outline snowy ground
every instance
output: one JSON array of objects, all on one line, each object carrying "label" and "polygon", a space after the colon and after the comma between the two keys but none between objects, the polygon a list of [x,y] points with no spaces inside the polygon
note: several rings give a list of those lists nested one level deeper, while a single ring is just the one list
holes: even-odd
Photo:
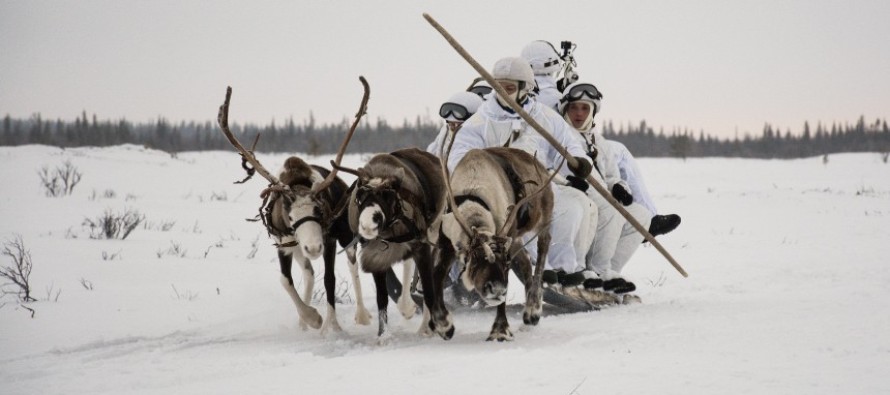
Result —
[{"label": "snowy ground", "polygon": [[[337,307],[344,333],[323,337],[316,331],[299,330],[295,309],[280,285],[274,250],[261,225],[242,220],[257,213],[260,177],[242,186],[231,183],[242,176],[237,155],[230,152],[168,154],[133,146],[73,149],[27,146],[0,148],[0,239],[7,241],[20,234],[33,259],[34,319],[8,295],[0,303],[0,394],[256,394],[260,393],[337,394],[371,393],[648,394],[838,394],[877,394],[890,392],[885,370],[890,360],[890,229],[890,167],[876,154],[842,154],[791,161],[726,159],[641,159],[641,165],[660,211],[682,214],[683,225],[660,240],[691,275],[684,280],[651,245],[640,249],[625,271],[636,284],[643,303],[581,314],[545,317],[537,328],[523,329],[518,315],[509,317],[517,339],[510,343],[485,343],[494,312],[461,312],[455,318],[457,333],[451,341],[416,336],[419,319],[404,320],[391,303],[392,340],[378,346],[375,326],[355,326],[353,294]],[[82,224],[109,209],[119,213],[128,208],[140,211],[147,220],[125,240],[93,240]],[[44,197],[37,173],[42,166],[54,167],[69,159],[84,175],[71,197]],[[373,281],[363,274],[365,302],[374,314]],[[269,169],[278,169],[284,155],[259,155]],[[344,255],[338,255],[339,278],[348,278]],[[347,156],[346,165],[358,166],[365,157]],[[327,164],[327,157],[308,158],[312,163]]]}]

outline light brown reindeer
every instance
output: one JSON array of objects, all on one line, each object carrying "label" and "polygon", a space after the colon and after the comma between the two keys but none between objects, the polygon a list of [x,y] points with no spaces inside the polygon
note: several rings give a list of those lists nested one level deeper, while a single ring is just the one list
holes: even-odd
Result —
[{"label": "light brown reindeer", "polygon": [[[341,203],[348,196],[346,184],[336,175],[336,169],[329,171],[321,167],[308,164],[300,158],[293,156],[287,159],[282,170],[277,178],[268,172],[255,157],[252,150],[246,150],[228,128],[228,112],[232,88],[228,88],[224,104],[220,108],[218,122],[225,136],[252,168],[242,165],[248,172],[247,181],[256,171],[269,181],[269,185],[260,195],[263,199],[259,214],[268,232],[276,241],[283,286],[297,308],[301,328],[305,330],[307,326],[316,329],[320,328],[323,334],[330,330],[341,331],[335,312],[335,282],[334,267],[337,241],[345,247],[357,302],[355,322],[364,325],[370,324],[370,315],[364,305],[356,263],[356,249],[351,243],[354,237],[350,229]],[[307,303],[312,295],[314,284],[314,271],[310,262],[323,254],[325,264],[324,281],[327,303],[327,317],[323,320],[317,311]],[[365,92],[360,109],[353,125],[343,142],[337,155],[336,163],[340,162],[360,118],[364,114],[368,99],[368,86],[364,78],[360,76]],[[302,298],[295,288],[291,271],[294,258],[299,263],[303,273],[304,291]]]},{"label": "light brown reindeer", "polygon": [[[553,176],[531,155],[518,149],[497,147],[469,151],[456,166],[448,184],[450,211],[443,215],[438,260],[445,272],[438,272],[435,281],[437,300],[441,302],[443,278],[456,254],[462,267],[461,280],[467,289],[476,291],[488,305],[497,306],[497,313],[488,340],[504,341],[513,339],[506,316],[506,297],[509,270],[515,266],[526,288],[526,303],[522,321],[528,325],[538,325],[542,310],[541,278],[551,238],[549,230],[554,200],[550,184]],[[523,247],[522,236],[537,234],[538,254],[534,271]]]}]

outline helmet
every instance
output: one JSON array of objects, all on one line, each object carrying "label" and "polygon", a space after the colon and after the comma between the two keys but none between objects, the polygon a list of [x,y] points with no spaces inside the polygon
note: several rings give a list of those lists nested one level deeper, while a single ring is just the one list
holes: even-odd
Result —
[{"label": "helmet", "polygon": [[483,101],[479,96],[471,92],[462,91],[453,95],[445,102],[440,106],[439,115],[447,121],[460,122],[465,121],[477,111]]},{"label": "helmet", "polygon": [[484,100],[485,96],[492,92],[492,87],[484,80],[480,80],[474,84],[466,91],[473,93],[477,95]]},{"label": "helmet", "polygon": [[584,82],[577,82],[568,86],[564,91],[563,95],[558,104],[558,109],[568,123],[572,125],[572,121],[569,116],[568,111],[569,104],[576,102],[585,102],[590,104],[591,110],[586,119],[581,126],[575,128],[587,134],[595,125],[594,120],[595,115],[601,110],[601,101],[603,97],[602,93],[592,84]]},{"label": "helmet", "polygon": [[557,51],[550,42],[542,40],[537,40],[526,45],[522,50],[521,57],[527,61],[536,75],[552,74],[558,71],[560,67],[560,57]]},{"label": "helmet", "polygon": [[492,75],[496,79],[514,80],[515,81],[524,82],[524,86],[520,86],[520,90],[530,90],[536,86],[534,75],[528,62],[522,58],[514,57],[501,58],[496,62],[492,71]]},{"label": "helmet", "polygon": [[584,101],[590,103],[592,106],[592,115],[595,115],[601,111],[601,101],[603,97],[602,93],[592,84],[584,82],[577,82],[570,85],[563,91],[563,95],[560,99],[558,105],[558,110],[563,116],[569,103],[577,101]]}]

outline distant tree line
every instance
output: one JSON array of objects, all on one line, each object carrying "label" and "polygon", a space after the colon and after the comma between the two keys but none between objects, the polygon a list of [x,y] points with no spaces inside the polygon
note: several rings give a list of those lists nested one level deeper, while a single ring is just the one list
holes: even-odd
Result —
[{"label": "distant tree line", "polygon": [[[890,133],[886,120],[879,119],[869,123],[861,116],[855,124],[811,125],[806,121],[801,132],[793,134],[790,129],[782,131],[766,123],[761,135],[718,139],[702,132],[695,133],[689,130],[655,131],[644,120],[636,125],[620,125],[616,128],[610,120],[603,123],[602,130],[606,137],[622,142],[638,157],[735,157],[758,158],[799,158],[841,152],[890,152]],[[170,152],[232,149],[214,121],[172,123],[161,117],[152,122],[135,124],[126,120],[98,120],[95,114],[90,117],[84,111],[81,116],[72,121],[43,119],[39,113],[27,119],[15,119],[6,114],[0,128],[0,146],[38,144],[65,147],[136,144]],[[353,120],[343,119],[340,123],[318,125],[310,113],[309,119],[299,124],[290,119],[279,125],[274,122],[264,125],[232,123],[231,130],[245,146],[249,146],[257,134],[262,134],[256,150],[262,152],[296,152],[314,155],[336,152]],[[379,117],[373,124],[365,118],[360,123],[349,146],[348,153],[386,152],[405,147],[426,147],[439,131],[441,123],[432,119],[417,117],[414,122],[404,121],[400,126],[392,126]]]},{"label": "distant tree line", "polygon": [[688,130],[676,130],[666,133],[660,128],[658,134],[644,121],[637,125],[620,126],[616,129],[611,122],[607,122],[603,129],[604,137],[623,142],[636,157],[732,157],[755,158],[800,158],[842,152],[890,152],[890,131],[886,120],[878,119],[868,124],[862,115],[855,124],[834,124],[827,126],[817,122],[814,129],[809,122],[805,122],[801,133],[793,134],[789,128],[784,131],[765,123],[761,136],[754,137],[747,135],[730,139],[717,139],[701,131],[697,134]]}]

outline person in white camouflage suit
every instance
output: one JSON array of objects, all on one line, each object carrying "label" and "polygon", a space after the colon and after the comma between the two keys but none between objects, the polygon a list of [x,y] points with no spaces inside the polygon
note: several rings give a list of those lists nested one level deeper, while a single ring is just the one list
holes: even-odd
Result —
[{"label": "person in white camouflage suit", "polygon": [[[566,87],[558,107],[560,112],[584,139],[588,156],[594,160],[593,178],[617,200],[621,203],[628,212],[644,226],[648,226],[653,214],[642,204],[636,202],[629,186],[622,178],[613,148],[595,128],[594,118],[601,108],[602,94],[593,84],[582,82],[577,82]],[[611,204],[584,180],[572,176],[566,178],[572,186],[586,192],[598,209],[598,218],[593,242],[586,256],[586,270],[595,272],[601,281],[590,279],[584,282],[585,288],[596,288],[601,285],[606,291],[618,293],[632,292],[636,289],[635,284],[624,279],[621,275],[622,270],[644,238]]]},{"label": "person in white camouflage suit", "polygon": [[534,91],[538,102],[555,110],[562,93],[557,88],[557,82],[555,78],[556,73],[560,70],[561,64],[561,60],[557,51],[549,41],[537,40],[526,45],[522,50],[520,56],[528,62],[533,71],[536,84]]},{"label": "person in white camouflage suit", "polygon": [[[491,74],[510,96],[505,98],[495,93],[484,102],[475,115],[463,123],[460,132],[456,135],[448,162],[448,168],[452,171],[470,149],[505,146],[523,150],[533,155],[547,168],[565,175],[583,178],[590,174],[592,163],[578,134],[555,110],[538,102],[530,93],[535,85],[535,79],[531,68],[526,60],[514,56],[497,60]],[[593,204],[584,194],[568,186],[553,184],[552,188],[554,193],[554,220],[551,225],[552,240],[547,259],[547,267],[571,273],[581,270],[585,267],[583,257],[576,253],[576,242],[581,228],[588,226],[584,221],[589,221],[592,216]],[[577,167],[570,170],[559,151],[530,126],[506,104],[507,100],[516,102],[553,136],[576,159]],[[535,243],[528,243],[527,248],[533,260],[537,255]]]}]

